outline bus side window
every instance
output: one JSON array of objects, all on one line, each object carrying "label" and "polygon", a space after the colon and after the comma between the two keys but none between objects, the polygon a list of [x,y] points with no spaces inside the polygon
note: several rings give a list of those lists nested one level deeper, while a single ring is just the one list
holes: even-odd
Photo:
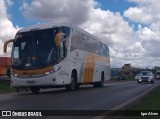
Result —
[{"label": "bus side window", "polygon": [[67,49],[66,45],[66,41],[67,40],[63,41],[63,45],[64,57],[68,56],[67,55]]},{"label": "bus side window", "polygon": [[62,60],[64,57],[64,42],[63,40],[60,44],[60,59]]},{"label": "bus side window", "polygon": [[59,32],[65,33],[64,34],[63,41],[64,41],[63,45],[64,43],[64,48],[65,52],[64,50],[65,55],[64,53],[65,57],[67,54],[67,48],[69,43],[70,29],[69,27],[63,26],[59,28]]},{"label": "bus side window", "polygon": [[60,49],[59,47],[60,53],[60,60],[63,60],[65,58],[67,54],[66,41],[65,40],[61,42],[60,45]]}]

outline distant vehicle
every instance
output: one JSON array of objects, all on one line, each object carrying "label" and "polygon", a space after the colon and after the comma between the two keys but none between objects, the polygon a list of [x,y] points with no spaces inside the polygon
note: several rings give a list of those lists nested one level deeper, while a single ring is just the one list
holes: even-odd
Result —
[{"label": "distant vehicle", "polygon": [[147,82],[149,82],[153,84],[154,82],[154,76],[152,72],[150,71],[142,71],[138,77],[137,76],[138,82],[138,83]]},{"label": "distant vehicle", "polygon": [[160,68],[157,68],[156,73],[156,78],[157,80],[160,79]]},{"label": "distant vehicle", "polygon": [[123,74],[120,75],[116,78],[119,80],[126,80],[126,76]]},{"label": "distant vehicle", "polygon": [[140,75],[141,74],[137,74],[135,77],[135,80],[138,80]]}]

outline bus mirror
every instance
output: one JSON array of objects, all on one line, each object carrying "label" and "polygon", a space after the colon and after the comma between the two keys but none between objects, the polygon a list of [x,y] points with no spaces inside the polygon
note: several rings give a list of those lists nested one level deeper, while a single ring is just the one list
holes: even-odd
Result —
[{"label": "bus mirror", "polygon": [[7,51],[7,45],[15,40],[12,39],[7,41],[4,43],[4,53],[8,52]]},{"label": "bus mirror", "polygon": [[56,34],[55,41],[57,47],[60,46],[61,41],[62,37],[66,34],[65,33],[61,33],[63,32]]}]

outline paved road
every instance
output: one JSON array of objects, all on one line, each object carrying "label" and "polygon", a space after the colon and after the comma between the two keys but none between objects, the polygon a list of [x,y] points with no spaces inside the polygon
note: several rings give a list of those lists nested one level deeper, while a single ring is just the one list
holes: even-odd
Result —
[{"label": "paved road", "polygon": [[148,83],[143,84],[139,84],[138,85],[136,81],[131,81],[127,82],[123,82],[104,84],[106,85],[102,88],[93,88],[93,86],[85,86],[80,88],[82,89],[75,91],[71,92],[67,92],[63,89],[61,89],[55,90],[55,89],[48,91],[43,91],[39,93],[41,94],[21,93],[1,94],[0,95],[0,109],[3,110],[108,110],[113,108],[131,99],[145,91],[152,87],[156,85],[160,85],[160,81],[155,81],[155,84],[146,84]]}]

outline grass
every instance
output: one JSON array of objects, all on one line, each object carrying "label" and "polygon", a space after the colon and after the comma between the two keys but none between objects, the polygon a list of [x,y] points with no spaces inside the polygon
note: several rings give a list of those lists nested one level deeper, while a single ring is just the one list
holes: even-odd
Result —
[{"label": "grass", "polygon": [[133,75],[129,76],[126,76],[127,80],[134,80],[135,76]]},{"label": "grass", "polygon": [[[130,75],[125,77],[127,78],[123,81],[128,80],[130,81],[135,80],[135,76],[134,75]],[[120,79],[115,78],[111,78],[112,81],[116,81]]]},{"label": "grass", "polygon": [[10,81],[1,80],[0,83],[0,93],[5,92],[10,92],[15,90],[13,88],[11,91],[10,85]]},{"label": "grass", "polygon": [[[118,119],[160,119],[160,117],[158,116],[142,116],[141,117],[141,112],[146,112],[147,114],[152,111],[155,111],[153,112],[158,113],[159,116],[160,114],[160,86],[158,87],[151,92],[150,91],[149,95],[144,98],[141,103],[134,107],[133,107],[130,109],[128,110],[132,110],[127,112],[129,113],[128,114],[132,116],[124,116]],[[138,115],[140,115],[140,116],[133,116],[135,112],[138,112]],[[131,111],[133,110],[137,110],[135,111]]]}]

